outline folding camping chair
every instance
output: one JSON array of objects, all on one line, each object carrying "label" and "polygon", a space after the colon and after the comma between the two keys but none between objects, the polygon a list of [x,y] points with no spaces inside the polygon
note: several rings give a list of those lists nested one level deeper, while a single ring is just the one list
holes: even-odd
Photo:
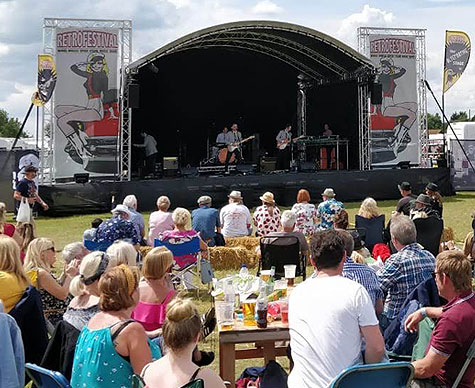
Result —
[{"label": "folding camping chair", "polygon": [[417,242],[423,246],[425,250],[431,252],[434,256],[438,255],[440,248],[440,243],[444,226],[443,220],[435,216],[431,216],[426,218],[418,218],[413,221],[415,225],[417,233]]},{"label": "folding camping chair", "polygon": [[275,266],[275,276],[277,279],[284,277],[284,265],[293,264],[297,265],[296,276],[302,276],[304,281],[306,278],[306,257],[300,254],[300,244],[298,238],[294,236],[279,236],[273,237],[268,236],[260,238],[260,243],[261,259],[259,260],[258,269],[258,275],[261,270],[267,270],[274,266]]},{"label": "folding camping chair", "polygon": [[169,249],[172,253],[174,257],[178,257],[191,254],[197,256],[196,262],[185,267],[176,269],[176,276],[181,279],[180,283],[182,283],[186,289],[191,289],[196,287],[193,284],[193,275],[199,278],[203,284],[211,284],[213,276],[214,277],[210,262],[200,257],[201,250],[200,249],[200,241],[199,237],[194,237],[188,241],[177,243],[173,243],[168,240],[164,241],[157,239],[154,240],[154,247],[163,246]]},{"label": "folding camping chair", "polygon": [[27,362],[26,367],[26,371],[28,375],[36,386],[38,388],[72,388],[67,380],[61,373],[49,370]]},{"label": "folding camping chair", "polygon": [[394,363],[387,363],[360,365],[356,365],[346,369],[339,374],[332,383],[330,388],[352,388],[356,387],[375,388],[406,388],[413,377],[414,372],[414,368],[411,363],[405,362],[396,362]]},{"label": "folding camping chair", "polygon": [[475,357],[475,338],[467,352],[467,358],[464,363],[453,385],[452,384],[452,388],[457,388],[464,375],[466,370],[471,362]]},{"label": "folding camping chair", "polygon": [[113,244],[109,241],[105,241],[101,243],[96,242],[91,240],[84,240],[84,246],[90,251],[100,251],[105,252],[109,247],[109,246]]}]

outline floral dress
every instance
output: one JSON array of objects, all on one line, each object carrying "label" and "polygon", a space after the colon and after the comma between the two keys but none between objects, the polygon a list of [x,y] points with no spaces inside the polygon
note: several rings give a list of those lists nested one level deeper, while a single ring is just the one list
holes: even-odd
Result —
[{"label": "floral dress", "polygon": [[297,215],[296,224],[294,230],[303,233],[307,237],[312,236],[316,230],[314,220],[317,216],[317,211],[315,205],[308,203],[295,203],[291,210]]},{"label": "floral dress", "polygon": [[278,231],[280,226],[280,211],[277,207],[273,206],[273,215],[271,216],[267,205],[263,205],[256,208],[253,216],[254,224],[256,227],[257,236],[265,236],[270,233]]}]

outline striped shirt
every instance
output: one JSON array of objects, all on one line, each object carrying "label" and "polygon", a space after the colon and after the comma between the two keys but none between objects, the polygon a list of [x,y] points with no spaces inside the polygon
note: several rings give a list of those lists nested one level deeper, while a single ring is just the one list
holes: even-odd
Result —
[{"label": "striped shirt", "polygon": [[380,283],[381,288],[386,297],[383,314],[390,320],[395,318],[408,295],[412,291],[423,281],[431,277],[435,267],[435,257],[429,252],[420,248],[417,243],[413,243],[406,246],[387,260],[383,268],[377,273]]},{"label": "striped shirt", "polygon": [[374,307],[378,299],[382,299],[383,295],[380,286],[378,278],[375,271],[367,265],[356,263],[348,256],[344,264],[342,276],[358,283],[364,287],[367,291],[372,301]]}]

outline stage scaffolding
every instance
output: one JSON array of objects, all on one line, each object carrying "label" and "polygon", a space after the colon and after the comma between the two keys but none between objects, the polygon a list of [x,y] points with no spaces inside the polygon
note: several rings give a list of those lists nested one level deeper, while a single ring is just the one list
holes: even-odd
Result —
[{"label": "stage scaffolding", "polygon": [[[43,53],[52,55],[56,64],[56,32],[57,28],[113,28],[119,30],[119,59],[118,68],[120,72],[119,76],[120,78],[119,93],[121,112],[119,131],[119,138],[117,144],[117,175],[122,171],[121,166],[122,143],[123,137],[121,129],[123,126],[122,122],[128,118],[124,116],[122,96],[123,96],[124,80],[124,70],[131,61],[132,57],[132,20],[124,20],[79,19],[65,18],[45,18],[43,25]],[[54,147],[55,125],[54,116],[55,96],[53,92],[52,98],[43,108],[41,134],[40,166],[39,175],[41,184],[56,184],[55,169],[55,153]]]},{"label": "stage scaffolding", "polygon": [[[419,134],[419,142],[420,158],[419,163],[420,167],[430,167],[431,165],[428,153],[429,151],[429,137],[427,125],[427,91],[424,81],[426,78],[426,54],[425,29],[393,28],[363,27],[359,27],[357,31],[358,41],[358,51],[370,58],[369,35],[387,35],[414,36],[416,43],[416,67],[417,89],[418,106],[417,115]],[[369,154],[371,156],[371,149]]]}]

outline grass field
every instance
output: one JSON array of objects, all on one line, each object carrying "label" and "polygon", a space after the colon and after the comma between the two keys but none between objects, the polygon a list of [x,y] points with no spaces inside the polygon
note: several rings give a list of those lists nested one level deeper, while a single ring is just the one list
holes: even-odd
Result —
[{"label": "grass field", "polygon": [[[105,219],[110,217],[110,213],[104,214],[95,214],[79,215],[55,218],[44,217],[37,219],[37,230],[39,235],[53,239],[57,250],[61,250],[66,244],[75,241],[81,241],[84,230],[90,227],[90,223],[94,218],[99,217]],[[450,227],[454,230],[457,243],[461,247],[463,240],[468,232],[471,231],[471,214],[475,209],[475,193],[471,192],[460,192],[456,196],[444,198],[444,225]],[[200,344],[200,348],[206,350],[213,350],[216,354],[216,358],[211,367],[219,373],[219,361],[217,335],[216,330],[204,343]],[[199,300],[195,295],[188,295],[195,299],[201,312],[205,311],[212,305],[211,297],[204,292],[201,292]],[[244,368],[250,366],[261,366],[264,360],[238,360],[236,363],[236,372],[238,377]],[[394,209],[397,201],[379,201],[378,204],[381,210],[386,216],[387,221],[391,213]],[[360,207],[360,202],[344,203],[349,215],[350,222],[354,222],[354,217]],[[231,271],[216,271],[215,274],[219,279],[225,276]],[[278,358],[281,365],[288,369],[288,363],[286,358]],[[146,220],[146,226],[148,223],[149,213],[143,213]],[[281,207],[282,210],[286,209]]]}]

